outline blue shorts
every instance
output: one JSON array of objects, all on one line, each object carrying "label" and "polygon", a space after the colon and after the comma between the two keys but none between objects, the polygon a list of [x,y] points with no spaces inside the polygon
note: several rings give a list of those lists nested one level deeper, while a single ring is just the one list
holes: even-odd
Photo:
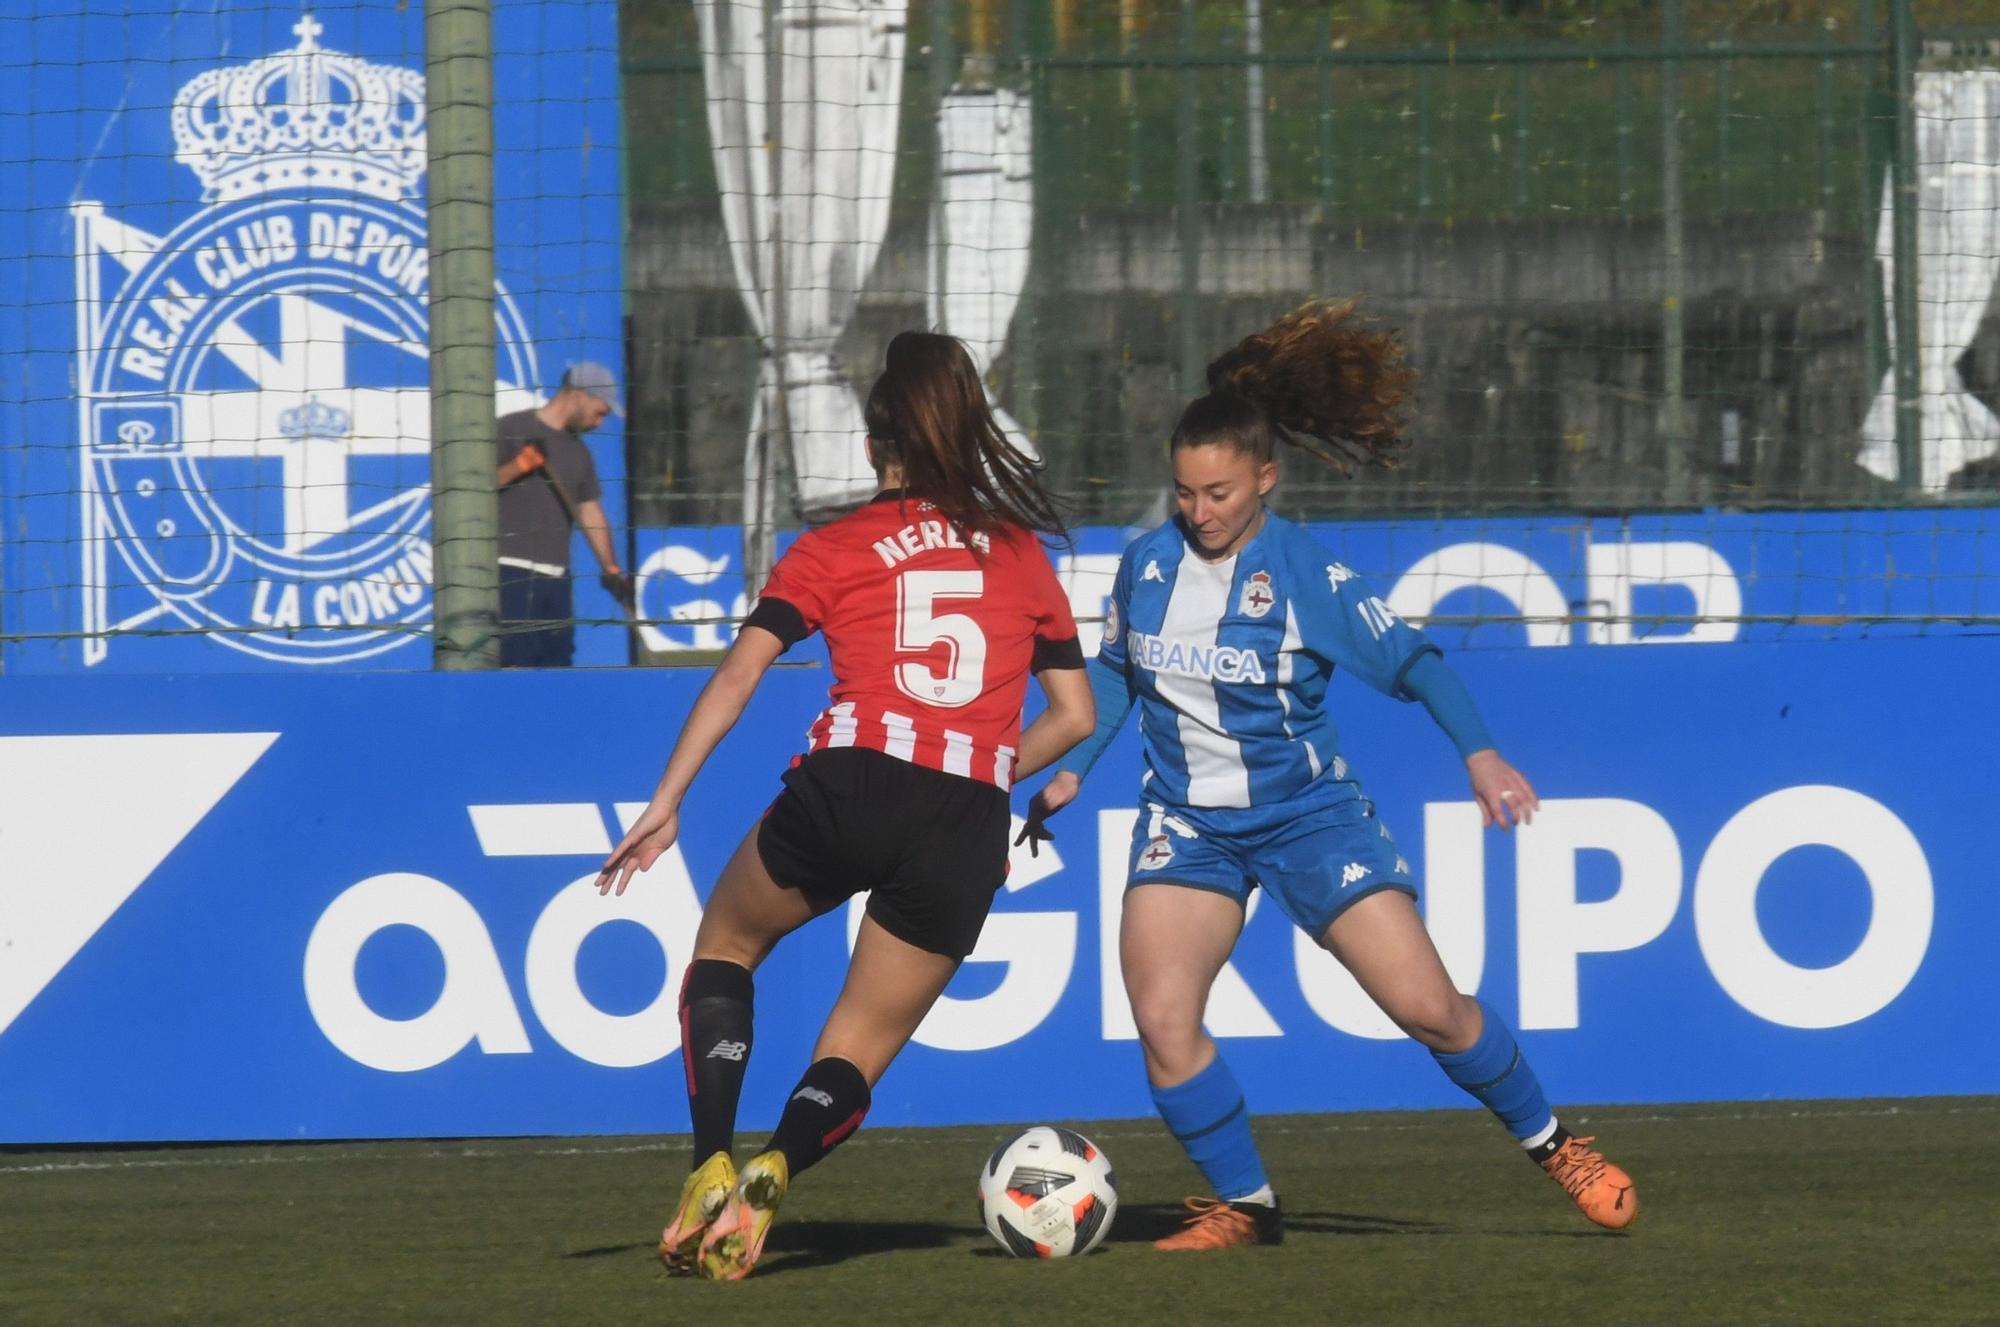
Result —
[{"label": "blue shorts", "polygon": [[1261,886],[1294,924],[1316,941],[1345,909],[1369,894],[1387,888],[1417,895],[1410,869],[1370,801],[1358,795],[1334,798],[1311,794],[1277,805],[1246,808],[1182,808],[1142,801],[1134,830],[1127,889],[1151,883],[1179,884],[1223,894],[1246,906],[1251,890]]}]

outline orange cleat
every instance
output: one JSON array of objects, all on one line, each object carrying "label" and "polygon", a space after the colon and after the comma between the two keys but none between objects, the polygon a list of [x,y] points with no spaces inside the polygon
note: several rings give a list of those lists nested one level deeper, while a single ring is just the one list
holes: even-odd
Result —
[{"label": "orange cleat", "polygon": [[1590,1146],[1595,1138],[1571,1136],[1555,1154],[1540,1163],[1545,1172],[1559,1183],[1592,1222],[1609,1229],[1621,1229],[1632,1223],[1640,1209],[1632,1179]]},{"label": "orange cleat", "polygon": [[1282,1210],[1275,1204],[1234,1203],[1205,1197],[1190,1197],[1184,1201],[1190,1213],[1181,1232],[1154,1242],[1155,1249],[1170,1251],[1209,1250],[1263,1244],[1280,1244],[1283,1238]]}]

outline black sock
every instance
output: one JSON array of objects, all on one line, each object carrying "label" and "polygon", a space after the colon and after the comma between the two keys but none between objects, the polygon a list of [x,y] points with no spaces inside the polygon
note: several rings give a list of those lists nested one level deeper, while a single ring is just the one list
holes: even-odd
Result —
[{"label": "black sock", "polygon": [[1529,1159],[1540,1165],[1558,1153],[1571,1136],[1567,1129],[1557,1122],[1551,1135],[1541,1143],[1524,1149]]},{"label": "black sock", "polygon": [[698,1166],[717,1151],[731,1152],[738,1104],[752,1043],[753,985],[751,972],[736,963],[701,958],[688,965],[679,1000],[683,1055],[694,1140],[693,1163]]},{"label": "black sock", "polygon": [[807,1068],[786,1105],[778,1125],[766,1149],[784,1152],[790,1175],[795,1176],[824,1158],[832,1149],[858,1128],[870,1105],[872,1092],[861,1070],[845,1059],[830,1057],[816,1061]]}]

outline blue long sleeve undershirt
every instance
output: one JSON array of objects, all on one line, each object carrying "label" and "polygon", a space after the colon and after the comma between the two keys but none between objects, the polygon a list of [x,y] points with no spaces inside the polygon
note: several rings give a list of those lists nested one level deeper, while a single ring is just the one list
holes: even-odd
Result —
[{"label": "blue long sleeve undershirt", "polygon": [[1132,708],[1134,693],[1125,670],[1115,668],[1094,655],[1086,666],[1096,707],[1096,726],[1092,734],[1055,764],[1054,773],[1069,772],[1083,779],[1115,737]]},{"label": "blue long sleeve undershirt", "polygon": [[1435,721],[1464,757],[1495,747],[1473,699],[1461,680],[1433,648],[1412,664],[1402,678],[1402,689],[1405,694],[1423,703]]},{"label": "blue long sleeve undershirt", "polygon": [[[1423,704],[1464,758],[1495,745],[1466,686],[1435,649],[1428,649],[1408,667],[1401,680],[1402,693]],[[1115,737],[1130,712],[1135,697],[1126,673],[1093,656],[1087,667],[1098,719],[1093,733],[1055,764],[1054,773],[1069,772],[1083,779]]]}]

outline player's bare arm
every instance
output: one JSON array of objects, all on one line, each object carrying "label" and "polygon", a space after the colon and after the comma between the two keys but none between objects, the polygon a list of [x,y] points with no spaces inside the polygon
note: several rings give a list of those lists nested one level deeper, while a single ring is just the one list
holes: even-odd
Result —
[{"label": "player's bare arm", "polygon": [[1091,734],[1096,722],[1094,699],[1086,672],[1077,668],[1050,668],[1036,675],[1048,700],[1048,706],[1023,733],[1016,768],[1016,778],[1025,778],[1045,768]]},{"label": "player's bare arm", "polygon": [[785,647],[778,637],[760,627],[746,626],[700,693],[680,733],[659,783],[647,807],[603,865],[597,883],[599,892],[622,894],[634,874],[647,870],[674,841],[678,832],[678,809],[688,787],[713,750],[741,716],[760,680]]}]

